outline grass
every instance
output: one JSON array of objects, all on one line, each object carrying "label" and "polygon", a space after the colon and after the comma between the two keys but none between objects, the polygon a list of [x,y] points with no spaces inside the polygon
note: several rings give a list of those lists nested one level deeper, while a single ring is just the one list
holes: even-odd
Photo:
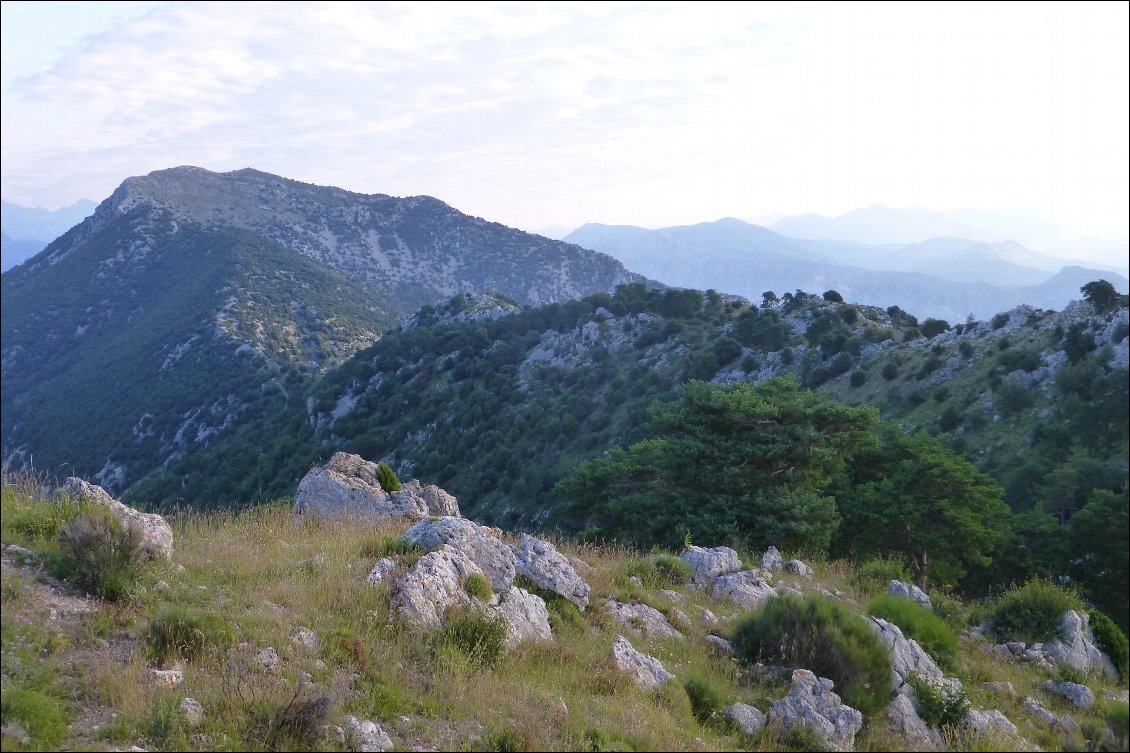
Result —
[{"label": "grass", "polygon": [[944,620],[929,610],[907,599],[889,595],[883,595],[871,600],[867,613],[896,624],[908,639],[914,639],[938,664],[943,670],[953,671],[956,667],[959,646],[957,634]]},{"label": "grass", "polygon": [[[172,518],[180,570],[170,564],[149,576],[167,582],[168,589],[147,588],[137,599],[117,606],[92,600],[95,610],[71,621],[51,619],[31,570],[3,574],[3,685],[6,699],[15,691],[35,692],[67,717],[60,740],[32,744],[43,749],[96,749],[142,747],[151,750],[341,749],[315,722],[326,719],[331,729],[347,714],[378,721],[402,748],[580,750],[797,750],[813,743],[801,733],[766,732],[751,739],[712,721],[716,709],[740,701],[766,711],[788,691],[788,679],[758,674],[741,662],[715,655],[704,640],[708,627],[698,618],[704,607],[725,618],[739,609],[663,576],[634,590],[637,598],[661,605],[660,588],[672,588],[685,598],[678,608],[689,616],[685,641],[631,636],[634,647],[658,658],[677,678],[663,693],[645,692],[610,664],[610,646],[621,628],[602,617],[601,602],[622,592],[628,569],[652,557],[628,548],[554,542],[562,552],[595,568],[584,576],[592,588],[589,608],[582,612],[564,598],[545,593],[555,640],[542,644],[521,644],[504,653],[476,649],[482,628],[428,634],[399,623],[390,611],[388,585],[368,586],[365,578],[379,556],[412,557],[384,547],[403,532],[404,523],[353,524],[294,520],[287,508],[271,506],[243,513],[183,514]],[[999,699],[979,689],[983,679],[1007,679],[1032,696],[1049,673],[982,654],[977,643],[961,642],[956,670],[978,708],[999,708],[1020,725],[1026,717],[1017,699]],[[844,609],[867,605],[867,592],[857,588],[854,568],[844,562],[814,562],[813,584],[842,591]],[[855,747],[861,750],[905,750],[906,741],[869,716]],[[55,543],[50,537],[34,541],[7,524],[9,506],[35,507],[41,501],[10,499],[5,486],[4,540],[48,551]],[[150,669],[182,661],[186,679],[174,689],[156,689],[149,677]],[[175,710],[185,695],[197,699],[205,709],[205,723],[189,730]],[[281,664],[275,674],[259,671],[253,657],[268,645],[278,652]],[[311,651],[291,642],[292,629],[301,624],[319,635],[320,649]],[[97,732],[67,731],[67,723],[92,715],[105,721]],[[1108,710],[1071,711],[1081,723],[1108,726]],[[320,567],[306,573],[296,564],[322,554]],[[734,621],[713,629],[729,637]],[[1054,740],[1037,739],[1044,749],[1055,749]],[[8,736],[3,749],[20,749]],[[1098,696],[1103,687],[1089,679]]]}]

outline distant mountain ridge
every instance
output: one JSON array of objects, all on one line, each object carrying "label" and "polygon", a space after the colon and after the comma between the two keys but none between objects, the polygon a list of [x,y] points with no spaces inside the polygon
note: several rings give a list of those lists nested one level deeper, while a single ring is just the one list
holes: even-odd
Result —
[{"label": "distant mountain ridge", "polygon": [[[1109,271],[1067,266],[1055,274],[1014,263],[1028,250],[1013,243],[990,244],[947,238],[909,245],[871,245],[789,238],[772,230],[729,217],[715,222],[651,230],[628,226],[585,225],[567,236],[568,241],[606,252],[648,277],[667,284],[736,294],[757,301],[766,290],[779,294],[799,290],[818,293],[834,288],[848,300],[870,305],[896,305],[919,316],[962,322],[969,314],[982,319],[1022,303],[1057,310],[1079,296],[1079,277],[1109,279],[1118,289],[1126,289],[1126,279]],[[1006,286],[999,281],[1008,277],[1020,283]]]},{"label": "distant mountain ridge", "polygon": [[83,199],[71,205],[55,210],[25,207],[5,201],[0,203],[0,223],[3,244],[0,271],[6,271],[30,258],[43,249],[46,245],[91,214],[97,205],[89,200]]}]

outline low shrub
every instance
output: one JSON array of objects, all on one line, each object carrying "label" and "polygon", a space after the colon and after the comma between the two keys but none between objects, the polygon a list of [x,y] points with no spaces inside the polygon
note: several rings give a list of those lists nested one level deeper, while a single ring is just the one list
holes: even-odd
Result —
[{"label": "low shrub", "polygon": [[[46,750],[57,749],[67,734],[68,714],[60,702],[35,690],[20,688],[4,688],[0,701],[0,722],[7,733],[11,725],[20,725],[30,738],[30,744],[27,749],[34,750]],[[9,740],[5,739],[5,750]]]},{"label": "low shrub", "polygon": [[992,607],[989,618],[993,633],[1001,639],[1029,642],[1044,641],[1055,637],[1056,630],[1065,611],[1072,610],[1082,613],[1084,609],[1083,603],[1075,591],[1048,581],[1036,578],[1008,592]]},{"label": "low shrub", "polygon": [[1098,610],[1093,609],[1089,611],[1089,623],[1097,644],[1100,649],[1109,656],[1124,681],[1130,678],[1130,672],[1128,666],[1130,662],[1130,644],[1126,635],[1114,621]]},{"label": "low shrub", "polygon": [[297,750],[313,748],[322,736],[323,730],[329,721],[333,704],[331,696],[324,694],[313,697],[305,697],[302,690],[297,690],[286,705],[278,709],[269,721],[268,731],[265,739],[267,750]]},{"label": "low shrub", "polygon": [[377,539],[365,542],[360,545],[359,557],[377,559],[397,555],[415,555],[425,553],[423,548],[419,543],[405,541],[396,536],[386,535]]},{"label": "low shrub", "polygon": [[473,664],[485,668],[497,667],[505,657],[507,648],[505,625],[501,618],[486,614],[476,609],[457,610],[448,616],[446,623],[435,639],[437,644],[453,647],[469,658]]},{"label": "low shrub", "polygon": [[962,689],[952,692],[937,687],[915,673],[909,673],[907,680],[914,692],[918,703],[918,715],[931,727],[938,729],[945,727],[956,727],[964,724],[966,715],[970,709],[970,702]]},{"label": "low shrub", "polygon": [[693,573],[693,569],[679,558],[669,554],[660,554],[647,557],[636,558],[629,561],[622,572],[625,580],[629,577],[638,577],[645,588],[652,589],[686,584]]},{"label": "low shrub", "polygon": [[143,635],[151,661],[162,664],[179,659],[189,661],[199,658],[209,649],[223,649],[234,643],[234,632],[229,624],[219,615],[180,606],[169,606],[149,622]]},{"label": "low shrub", "polygon": [[377,475],[378,481],[383,490],[388,493],[399,491],[403,488],[393,469],[385,463],[378,464]]},{"label": "low shrub", "polygon": [[906,637],[914,639],[943,669],[952,670],[956,668],[959,645],[957,634],[940,616],[908,599],[889,595],[883,595],[871,600],[868,609],[868,614],[881,618],[897,625]]},{"label": "low shrub", "polygon": [[61,551],[55,562],[55,573],[91,594],[108,601],[118,601],[131,597],[147,568],[149,558],[143,549],[143,537],[140,528],[131,523],[122,523],[110,511],[95,507],[89,507],[61,525],[58,536]]},{"label": "low shrub", "polygon": [[726,697],[711,681],[704,677],[697,675],[691,675],[684,682],[684,688],[690,700],[692,713],[700,723],[705,723],[711,720],[726,704]]},{"label": "low shrub", "polygon": [[535,750],[534,741],[528,730],[509,727],[490,734],[485,741],[487,750],[502,753],[520,753]]},{"label": "low shrub", "polygon": [[876,557],[865,561],[856,566],[854,578],[857,586],[861,591],[870,592],[879,589],[886,591],[888,584],[891,580],[899,580],[905,582],[912,582],[913,578],[905,562],[899,558]]},{"label": "low shrub", "polygon": [[879,712],[886,706],[892,681],[888,652],[865,620],[841,605],[819,596],[808,596],[803,599],[786,596],[772,600],[758,612],[745,617],[736,628],[733,641],[738,656],[749,662],[768,661],[806,668],[820,676],[833,680],[836,692],[850,705],[866,715]]},{"label": "low shrub", "polygon": [[473,597],[481,601],[486,601],[490,599],[493,594],[493,590],[489,581],[486,576],[480,573],[473,573],[464,580],[463,587],[466,592]]},{"label": "low shrub", "polygon": [[364,672],[369,666],[369,650],[364,641],[351,630],[347,628],[341,627],[331,632],[324,644],[323,649],[324,658],[331,664],[350,665]]},{"label": "low shrub", "polygon": [[1130,737],[1130,706],[1125,703],[1113,703],[1108,706],[1106,713],[1106,719],[1108,726],[1115,738],[1115,745],[1108,748],[1112,750],[1127,750],[1128,737]]},{"label": "low shrub", "polygon": [[578,607],[572,602],[563,596],[553,591],[540,588],[528,578],[524,576],[516,576],[514,585],[542,598],[546,604],[551,628],[555,634],[559,635],[566,630],[573,631],[582,631],[585,626],[584,616]]}]

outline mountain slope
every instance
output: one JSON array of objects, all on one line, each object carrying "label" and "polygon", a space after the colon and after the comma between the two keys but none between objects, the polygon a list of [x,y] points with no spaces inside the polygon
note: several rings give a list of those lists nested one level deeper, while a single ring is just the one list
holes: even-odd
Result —
[{"label": "mountain slope", "polygon": [[12,238],[3,232],[0,236],[0,272],[5,272],[30,258],[41,251],[47,245],[44,241]]},{"label": "mountain slope", "polygon": [[[586,225],[569,235],[567,240],[609,253],[642,274],[667,284],[702,289],[715,289],[759,301],[763,292],[836,290],[849,301],[878,306],[897,305],[920,316],[961,322],[971,313],[977,318],[988,318],[1000,311],[1023,303],[1059,309],[1079,294],[1073,275],[1062,278],[1015,266],[1008,255],[1015,250],[1008,243],[997,246],[945,239],[908,247],[868,246],[788,238],[770,230],[732,219],[654,230],[623,226]],[[1039,284],[1007,286],[983,282],[987,275],[1011,273],[1020,281]],[[1120,289],[1127,287],[1125,279],[1108,272],[1088,270],[1089,279],[1108,278]],[[965,279],[961,281],[913,271],[925,268]]]}]

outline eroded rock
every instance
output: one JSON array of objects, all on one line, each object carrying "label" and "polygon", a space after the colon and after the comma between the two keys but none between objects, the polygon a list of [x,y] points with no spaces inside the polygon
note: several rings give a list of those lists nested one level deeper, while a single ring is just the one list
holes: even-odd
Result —
[{"label": "eroded rock", "polygon": [[685,637],[673,627],[664,614],[646,604],[630,603],[625,603],[609,598],[605,603],[609,614],[613,620],[623,626],[638,630],[652,636],[675,638],[681,638]]},{"label": "eroded rock", "polygon": [[426,628],[439,628],[442,624],[445,610],[453,606],[466,606],[471,604],[472,598],[463,588],[463,584],[468,576],[475,573],[483,574],[478,566],[461,550],[446,543],[438,550],[421,557],[394,587],[390,596],[392,606],[398,615],[409,623]]},{"label": "eroded rock", "polygon": [[768,723],[787,731],[798,725],[805,727],[831,749],[839,751],[848,751],[853,748],[855,735],[862,728],[862,714],[857,710],[843,704],[838,695],[833,692],[833,682],[826,678],[818,678],[810,670],[798,669],[792,673],[792,686],[786,696],[772,705],[768,715]]},{"label": "eroded rock", "polygon": [[933,609],[929,596],[923,591],[915,585],[902,582],[898,580],[891,580],[888,584],[888,594],[898,597],[908,599],[928,609]]},{"label": "eroded rock", "polygon": [[590,587],[580,576],[569,560],[565,557],[550,543],[532,536],[523,534],[518,547],[514,548],[516,573],[528,578],[540,588],[552,591],[570,600],[583,611],[588,605]]},{"label": "eroded rock", "polygon": [[525,641],[548,641],[553,637],[546,605],[542,598],[513,585],[506,593],[502,594],[497,605],[490,608],[494,612],[500,615],[506,624],[508,648]]},{"label": "eroded rock", "polygon": [[620,635],[615,640],[612,647],[612,655],[617,667],[621,670],[631,675],[635,682],[643,688],[648,690],[660,687],[670,680],[676,679],[674,675],[666,670],[658,659],[638,651],[631,644],[624,636]]},{"label": "eroded rock", "polygon": [[722,709],[720,713],[740,732],[747,735],[753,735],[762,729],[767,721],[767,716],[755,707],[742,703],[735,703]]},{"label": "eroded rock", "polygon": [[685,562],[693,568],[690,584],[700,586],[708,584],[712,579],[722,575],[726,575],[740,571],[743,566],[737,552],[728,547],[705,548],[691,545],[679,553],[679,558]]},{"label": "eroded rock", "polygon": [[748,570],[715,578],[711,592],[712,597],[719,599],[727,599],[748,610],[753,610],[769,599],[777,597],[777,593],[758,570]]},{"label": "eroded rock", "polygon": [[378,465],[353,454],[338,451],[325,466],[312,469],[300,481],[295,497],[294,513],[327,518],[383,519],[393,517],[404,517],[419,519],[434,515],[459,516],[458,506],[454,497],[435,486],[423,486],[415,479],[403,485],[401,490],[390,493],[384,491],[379,482]]},{"label": "eroded rock", "polygon": [[405,542],[419,545],[426,550],[431,551],[443,545],[448,545],[462,551],[488,579],[495,593],[504,593],[511,587],[516,573],[516,558],[513,549],[499,539],[495,529],[489,529],[464,518],[447,516],[422,520],[407,530],[400,539]]},{"label": "eroded rock", "polygon": [[108,510],[124,525],[134,526],[141,532],[142,548],[150,557],[171,560],[174,552],[173,532],[167,521],[160,515],[141,512],[114,499],[101,487],[76,477],[69,477],[63,485],[55,490],[52,499],[68,498],[72,500],[100,506]]}]

